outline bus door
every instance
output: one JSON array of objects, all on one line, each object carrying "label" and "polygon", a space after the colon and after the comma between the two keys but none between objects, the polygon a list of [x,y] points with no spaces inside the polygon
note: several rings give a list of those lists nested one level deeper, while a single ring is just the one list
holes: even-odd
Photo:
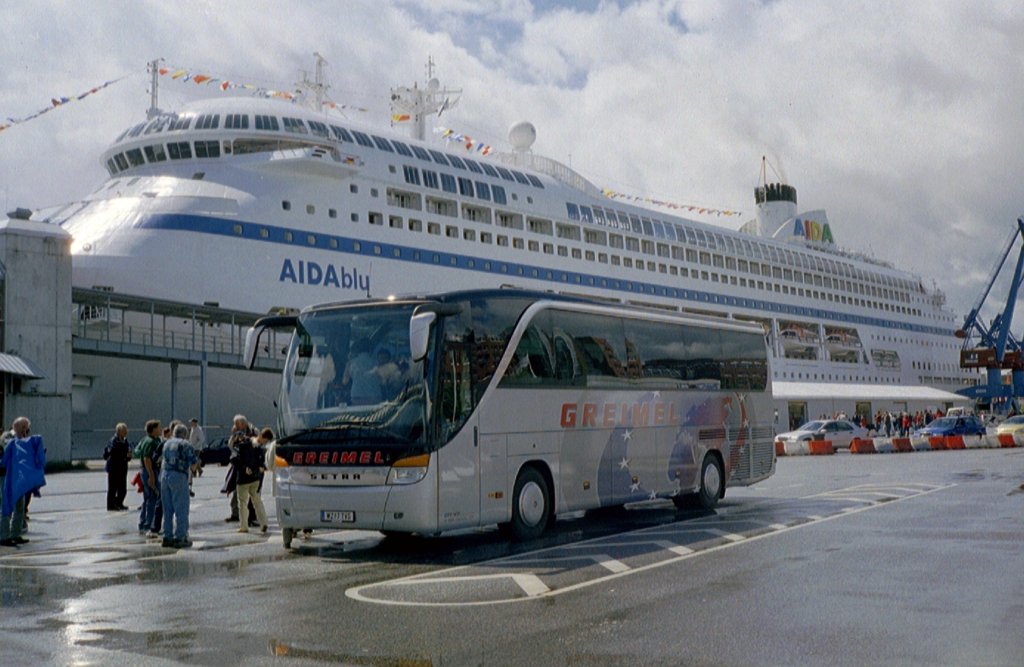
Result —
[{"label": "bus door", "polygon": [[436,434],[438,446],[436,458],[438,466],[438,515],[439,531],[462,525],[475,525],[479,523],[480,492],[480,471],[479,418],[473,415],[473,401],[467,345],[462,341],[451,339],[446,341],[438,385],[437,425]]}]

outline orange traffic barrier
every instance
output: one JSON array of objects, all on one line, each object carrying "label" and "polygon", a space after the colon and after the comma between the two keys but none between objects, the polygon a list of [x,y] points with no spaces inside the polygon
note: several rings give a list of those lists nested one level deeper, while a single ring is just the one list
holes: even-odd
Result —
[{"label": "orange traffic barrier", "polygon": [[946,450],[945,436],[931,436],[928,440],[930,445],[933,450]]},{"label": "orange traffic barrier", "polygon": [[895,448],[897,452],[910,452],[914,451],[911,442],[910,438],[893,438],[892,441]]},{"label": "orange traffic barrier", "polygon": [[775,444],[775,452],[776,456],[786,456],[783,442],[777,439],[774,444]]},{"label": "orange traffic barrier", "polygon": [[812,455],[831,455],[835,453],[832,442],[827,440],[811,440],[809,443],[809,453]]},{"label": "orange traffic barrier", "polygon": [[1015,447],[1017,446],[1012,433],[1005,433],[997,435],[1000,447],[1006,448]]},{"label": "orange traffic barrier", "polygon": [[945,436],[945,447],[950,450],[957,449],[966,449],[965,443],[962,435]]},{"label": "orange traffic barrier", "polygon": [[876,453],[873,441],[870,439],[854,438],[851,443],[850,448],[850,452],[856,454],[861,454]]}]

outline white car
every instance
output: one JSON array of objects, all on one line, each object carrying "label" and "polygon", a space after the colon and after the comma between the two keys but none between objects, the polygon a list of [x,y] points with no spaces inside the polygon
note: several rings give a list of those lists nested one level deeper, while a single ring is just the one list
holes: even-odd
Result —
[{"label": "white car", "polygon": [[868,437],[866,429],[846,420],[816,420],[808,422],[801,426],[797,430],[777,435],[775,439],[784,443],[798,443],[802,441],[808,442],[812,440],[826,440],[831,441],[834,450],[842,449],[849,449],[853,438],[864,438]]}]

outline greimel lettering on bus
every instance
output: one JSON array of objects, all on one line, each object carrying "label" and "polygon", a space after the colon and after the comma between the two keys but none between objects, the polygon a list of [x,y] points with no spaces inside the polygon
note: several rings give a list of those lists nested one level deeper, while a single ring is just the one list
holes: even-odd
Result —
[{"label": "greimel lettering on bus", "polygon": [[388,458],[384,452],[379,450],[346,451],[334,450],[305,450],[307,451],[293,451],[290,458],[291,465],[313,466],[318,465],[330,466],[341,465],[385,465],[389,463]]},{"label": "greimel lettering on bus", "polygon": [[627,425],[636,427],[668,425],[675,425],[679,423],[675,404],[671,402],[653,401],[632,404],[611,402],[603,403],[562,403],[560,425],[563,429],[582,428],[614,428],[619,425]]}]

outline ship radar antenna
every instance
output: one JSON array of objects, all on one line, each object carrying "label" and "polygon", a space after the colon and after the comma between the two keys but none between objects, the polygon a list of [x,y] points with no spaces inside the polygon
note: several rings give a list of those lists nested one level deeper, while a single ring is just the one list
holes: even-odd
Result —
[{"label": "ship radar antenna", "polygon": [[158,58],[149,62],[147,68],[151,76],[151,85],[150,90],[151,98],[150,107],[147,111],[147,119],[151,119],[161,114],[161,111],[158,106],[159,67],[159,65],[164,59]]},{"label": "ship radar antenna", "polygon": [[444,112],[453,108],[458,102],[462,93],[462,89],[451,89],[442,87],[438,79],[434,77],[435,64],[432,57],[428,56],[426,67],[427,82],[422,89],[415,83],[413,87],[401,86],[391,90],[391,105],[392,122],[408,123],[410,127],[410,137],[423,141],[426,137],[426,118],[431,115],[441,116]]}]

